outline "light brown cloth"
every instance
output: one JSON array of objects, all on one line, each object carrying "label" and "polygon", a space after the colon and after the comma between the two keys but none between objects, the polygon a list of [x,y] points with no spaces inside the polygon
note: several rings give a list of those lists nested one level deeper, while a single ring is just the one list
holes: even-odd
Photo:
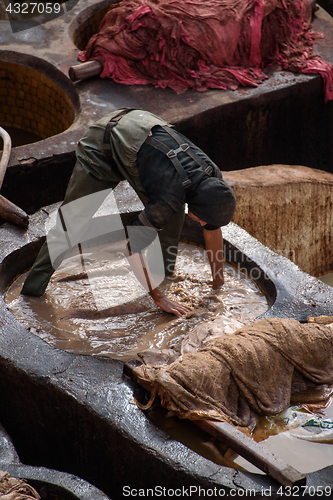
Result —
[{"label": "light brown cloth", "polygon": [[258,414],[272,415],[281,412],[290,405],[291,396],[311,388],[333,385],[333,357],[332,353],[333,329],[329,326],[314,323],[302,324],[292,319],[271,318],[259,320],[250,325],[244,326],[231,335],[222,335],[211,340],[196,352],[187,352],[168,365],[162,366],[143,365],[138,372],[141,379],[148,381],[153,387],[153,393],[159,395],[163,406],[176,412],[181,418],[225,420],[236,425],[252,427]]},{"label": "light brown cloth", "polygon": [[35,489],[24,481],[24,480],[11,477],[9,473],[4,471],[0,471],[0,500],[40,500],[41,498]]}]

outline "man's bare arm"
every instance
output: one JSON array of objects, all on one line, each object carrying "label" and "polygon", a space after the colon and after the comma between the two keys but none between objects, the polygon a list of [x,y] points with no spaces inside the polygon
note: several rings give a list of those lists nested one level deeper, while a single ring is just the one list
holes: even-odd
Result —
[{"label": "man's bare arm", "polygon": [[223,240],[222,233],[221,229],[214,230],[210,231],[203,229],[204,237],[205,241],[205,245],[211,269],[213,281],[213,288],[218,288],[224,284],[223,265]]}]

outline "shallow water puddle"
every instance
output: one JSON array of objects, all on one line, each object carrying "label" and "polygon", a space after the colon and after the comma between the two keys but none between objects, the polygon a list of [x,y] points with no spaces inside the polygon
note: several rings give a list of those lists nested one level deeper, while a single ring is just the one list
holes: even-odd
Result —
[{"label": "shallow water puddle", "polygon": [[44,296],[40,298],[19,295],[26,275],[20,276],[11,286],[4,297],[8,307],[19,320],[31,331],[58,348],[77,353],[108,356],[113,358],[125,360],[132,358],[140,351],[151,347],[166,348],[176,344],[196,325],[206,319],[222,314],[227,331],[234,331],[242,324],[248,323],[267,310],[267,300],[254,281],[228,264],[225,264],[225,284],[223,289],[217,291],[212,289],[210,268],[204,249],[184,243],[180,243],[175,272],[173,277],[164,281],[160,287],[167,296],[192,307],[193,311],[188,318],[180,318],[164,312],[156,306],[135,277],[125,256],[125,241],[83,250],[83,254],[75,253],[66,259],[54,274]]},{"label": "shallow water puddle", "polygon": [[[262,417],[258,419],[257,425],[251,437],[285,462],[304,474],[316,471],[333,464],[333,406],[330,399],[327,407],[316,413],[310,413],[301,406],[293,406],[273,417]],[[198,427],[191,420],[181,419],[156,404],[148,412],[149,418],[161,429],[168,433],[170,437],[181,442],[202,456],[220,465],[259,474],[265,474],[259,469]],[[326,438],[328,442],[311,442],[311,438],[320,440]]]},{"label": "shallow water puddle", "polygon": [[[312,414],[305,411],[300,407],[292,407],[276,417],[266,418],[258,422],[258,431],[262,430],[265,426],[269,426],[271,433],[261,444],[277,456],[304,474],[316,471],[333,464],[333,404],[330,402],[327,407],[318,412]],[[239,466],[243,467],[248,471],[262,474],[264,473],[241,457],[237,457],[234,462]],[[287,425],[282,425],[284,420]]]}]

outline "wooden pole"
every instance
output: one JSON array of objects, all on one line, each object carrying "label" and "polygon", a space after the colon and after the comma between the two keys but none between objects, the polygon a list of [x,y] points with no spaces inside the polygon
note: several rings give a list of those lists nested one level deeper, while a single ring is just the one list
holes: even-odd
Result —
[{"label": "wooden pole", "polygon": [[[263,446],[256,442],[232,425],[227,422],[207,420],[193,420],[192,422],[222,442],[261,470],[284,486],[302,486],[306,484],[306,476],[302,474],[291,466],[280,459]],[[124,368],[124,374],[130,377],[131,379],[140,384],[140,381],[136,375],[135,369],[142,364],[138,359],[125,363]],[[149,384],[144,383],[143,386],[146,390],[150,390]]]},{"label": "wooden pole", "polygon": [[22,227],[28,227],[29,221],[29,216],[22,209],[11,202],[1,195],[0,196],[0,217],[4,219],[9,222]]},{"label": "wooden pole", "polygon": [[70,79],[74,82],[79,80],[83,80],[93,76],[97,76],[101,74],[103,67],[102,63],[96,60],[92,60],[73,66],[69,68],[69,75]]}]

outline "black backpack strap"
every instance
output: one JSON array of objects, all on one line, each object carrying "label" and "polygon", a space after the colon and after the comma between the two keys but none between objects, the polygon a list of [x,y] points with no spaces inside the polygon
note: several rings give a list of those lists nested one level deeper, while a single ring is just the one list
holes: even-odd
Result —
[{"label": "black backpack strap", "polygon": [[110,134],[112,129],[119,121],[123,116],[129,112],[134,110],[136,108],[124,108],[119,111],[116,115],[112,117],[106,125],[105,128],[103,138],[103,144],[106,144],[110,142]]},{"label": "black backpack strap", "polygon": [[212,166],[209,165],[190,148],[189,144],[183,142],[175,130],[174,130],[168,126],[161,126],[177,143],[179,147],[176,149],[171,149],[163,143],[158,140],[152,136],[148,136],[145,142],[164,153],[171,161],[176,169],[180,177],[183,186],[185,190],[191,186],[191,182],[186,173],[177,155],[182,152],[186,152],[207,174],[211,176],[214,170]]},{"label": "black backpack strap", "polygon": [[177,156],[181,152],[188,152],[189,146],[188,144],[180,144],[177,140],[179,147],[175,150],[170,148],[163,143],[151,136],[148,136],[145,142],[150,145],[159,150],[163,153],[170,159],[177,171],[180,177],[183,186],[186,191],[191,185],[191,181],[189,180],[187,175]]},{"label": "black backpack strap", "polygon": [[[213,166],[209,165],[200,157],[193,151],[187,143],[183,144],[182,145],[181,139],[175,130],[170,127],[166,126],[162,126],[162,127],[170,136],[174,138],[180,147],[187,146],[186,153],[203,168],[207,174],[211,176],[213,172]],[[174,151],[180,152],[178,147],[178,149]]]}]

